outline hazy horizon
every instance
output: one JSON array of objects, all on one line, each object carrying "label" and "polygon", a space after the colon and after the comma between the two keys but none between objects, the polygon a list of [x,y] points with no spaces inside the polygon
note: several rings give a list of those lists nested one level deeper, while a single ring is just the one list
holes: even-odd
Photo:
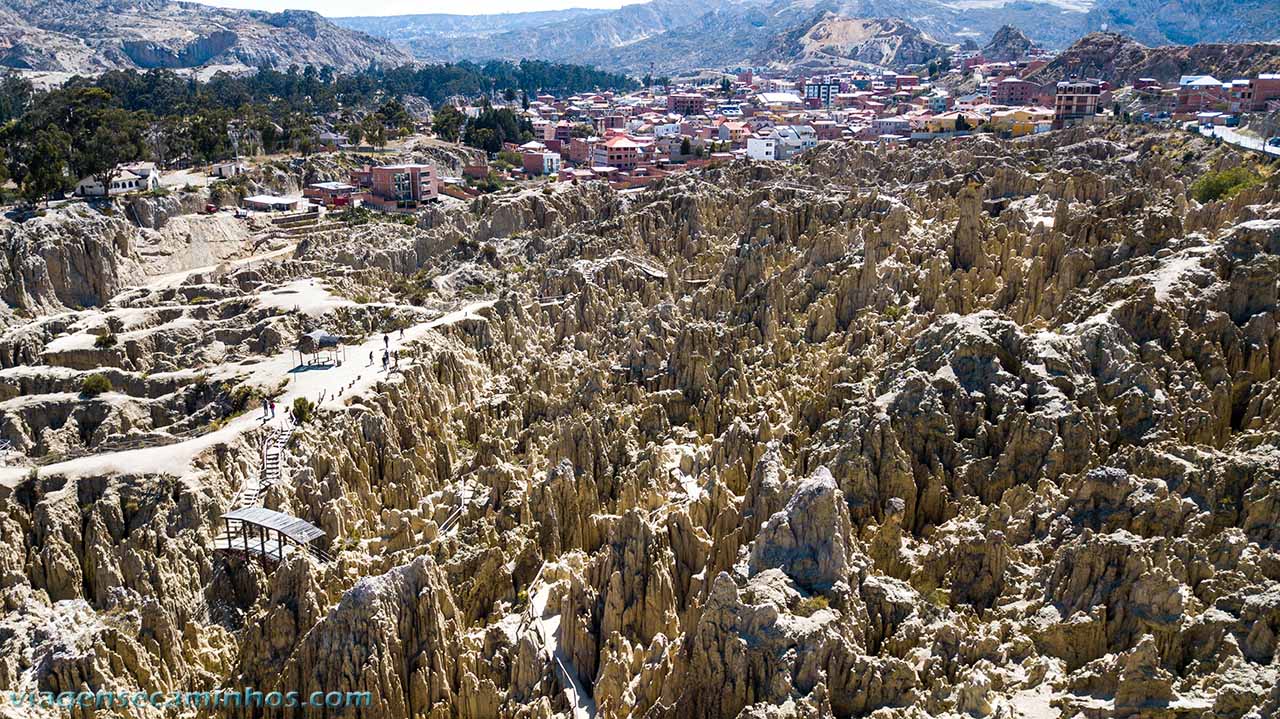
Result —
[{"label": "hazy horizon", "polygon": [[360,12],[352,12],[357,8],[348,3],[337,0],[194,0],[202,4],[238,9],[266,10],[276,12],[290,9],[314,11],[326,17],[375,17],[430,14],[483,15],[560,10],[576,8],[613,9],[645,0],[496,0],[482,4],[460,0],[444,0],[440,2],[423,3],[415,0],[388,0],[377,5],[377,12],[368,12],[373,8],[359,7]]}]

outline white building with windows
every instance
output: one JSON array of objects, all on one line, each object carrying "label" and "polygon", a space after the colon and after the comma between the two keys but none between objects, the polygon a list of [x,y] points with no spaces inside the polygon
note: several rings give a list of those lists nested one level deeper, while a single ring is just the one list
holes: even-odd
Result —
[{"label": "white building with windows", "polygon": [[96,176],[90,176],[80,179],[75,189],[75,194],[82,197],[92,197],[113,196],[135,192],[145,192],[159,187],[160,174],[154,163],[144,162],[118,166],[115,174],[111,179],[109,188],[104,188],[101,180]]},{"label": "white building with windows", "polygon": [[753,160],[774,160],[779,159],[777,154],[778,142],[775,138],[771,137],[764,138],[752,137],[747,140],[746,149],[747,157]]}]

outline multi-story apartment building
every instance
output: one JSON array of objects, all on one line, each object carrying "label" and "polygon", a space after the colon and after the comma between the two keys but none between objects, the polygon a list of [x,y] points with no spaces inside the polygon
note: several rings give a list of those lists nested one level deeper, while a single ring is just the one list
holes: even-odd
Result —
[{"label": "multi-story apartment building", "polygon": [[993,104],[1008,106],[1023,106],[1033,104],[1033,100],[1039,93],[1041,88],[1039,84],[1014,77],[1007,77],[994,84],[991,90],[991,100]]},{"label": "multi-story apartment building", "polygon": [[386,210],[415,208],[425,201],[438,197],[439,181],[434,165],[428,164],[399,164],[368,168],[369,191],[365,203]]},{"label": "multi-story apartment building", "polygon": [[1097,113],[1099,99],[1101,95],[1101,84],[1087,80],[1070,80],[1057,83],[1054,99],[1054,127],[1059,128],[1073,124],[1090,121]]},{"label": "multi-story apartment building", "polygon": [[701,114],[705,111],[706,97],[698,93],[672,93],[667,96],[667,107],[668,111],[683,115],[690,115]]},{"label": "multi-story apartment building", "polygon": [[639,161],[641,145],[624,135],[616,135],[596,144],[592,150],[592,165],[597,166],[604,166],[627,170],[635,168]]},{"label": "multi-story apartment building", "polygon": [[841,84],[838,80],[829,78],[814,78],[804,84],[804,99],[809,100],[817,100],[822,107],[830,107],[834,100],[835,96],[841,92]]}]

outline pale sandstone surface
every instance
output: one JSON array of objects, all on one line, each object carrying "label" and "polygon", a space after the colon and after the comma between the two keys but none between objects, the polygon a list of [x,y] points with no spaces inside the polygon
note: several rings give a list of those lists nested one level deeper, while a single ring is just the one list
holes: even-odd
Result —
[{"label": "pale sandstone surface", "polygon": [[[293,248],[251,261],[253,237],[237,253],[216,251],[220,229],[177,213],[155,231],[112,217],[53,215],[13,229],[4,287],[33,317],[0,336],[0,418],[21,454],[0,492],[0,686],[55,691],[105,687],[370,691],[360,717],[677,717],[1003,717],[1268,718],[1280,711],[1280,332],[1280,189],[1275,180],[1202,206],[1186,190],[1199,173],[1246,160],[1197,138],[1126,128],[1067,131],[1011,143],[986,138],[893,151],[825,145],[795,166],[743,164],[670,178],[639,194],[588,184],[489,196],[466,208],[429,211],[416,228],[383,223],[316,230]],[[261,501],[323,528],[332,562],[298,554],[268,569],[214,552],[220,517],[260,461],[257,422],[234,418],[237,386],[313,394],[320,380],[276,374],[298,333],[319,325],[377,348],[386,329],[406,361],[383,375],[359,347],[311,421],[290,436],[282,480]],[[83,471],[127,438],[192,444],[211,421],[228,424],[180,470]],[[168,251],[160,268],[136,251],[167,228],[187,227],[199,249]],[[75,395],[83,374],[108,373],[116,390],[90,402]],[[24,463],[60,453],[62,462],[28,475]],[[322,716],[276,709],[263,716]]]}]

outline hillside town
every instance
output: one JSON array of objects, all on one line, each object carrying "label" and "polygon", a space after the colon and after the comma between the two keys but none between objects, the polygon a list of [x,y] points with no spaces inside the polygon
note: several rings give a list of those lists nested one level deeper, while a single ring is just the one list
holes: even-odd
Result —
[{"label": "hillside town", "polygon": [[[292,196],[254,194],[240,197],[240,208],[261,211],[339,210],[358,206],[384,212],[412,212],[444,196],[464,201],[516,184],[605,181],[616,190],[638,189],[673,173],[746,159],[758,161],[788,161],[826,141],[851,141],[890,148],[983,135],[1010,140],[1082,124],[1102,122],[1176,124],[1200,131],[1238,127],[1244,119],[1273,117],[1280,108],[1280,73],[1222,80],[1209,75],[1183,75],[1175,83],[1140,77],[1129,86],[1115,87],[1104,79],[1072,76],[1042,80],[1055,56],[1032,47],[1017,59],[991,60],[980,51],[960,52],[918,74],[857,71],[809,76],[741,69],[692,83],[654,84],[631,92],[604,90],[558,95],[457,97],[434,113],[457,112],[463,124],[496,110],[510,113],[521,129],[519,138],[504,139],[497,152],[477,152],[449,173],[428,161],[378,163],[377,148],[348,135],[334,116],[313,118],[314,152],[340,153],[361,161],[342,177],[313,183]],[[80,180],[74,194],[85,197],[153,191],[161,186],[162,170],[153,162],[119,165],[106,190],[94,175]],[[441,140],[427,111],[409,121],[408,139]],[[210,166],[208,176],[215,180],[233,178],[248,166],[239,159]],[[1262,152],[1280,153],[1280,139],[1265,135],[1253,141]],[[363,139],[368,143],[385,128],[368,129],[367,115]],[[1265,122],[1257,122],[1270,135],[1276,131]]]}]

